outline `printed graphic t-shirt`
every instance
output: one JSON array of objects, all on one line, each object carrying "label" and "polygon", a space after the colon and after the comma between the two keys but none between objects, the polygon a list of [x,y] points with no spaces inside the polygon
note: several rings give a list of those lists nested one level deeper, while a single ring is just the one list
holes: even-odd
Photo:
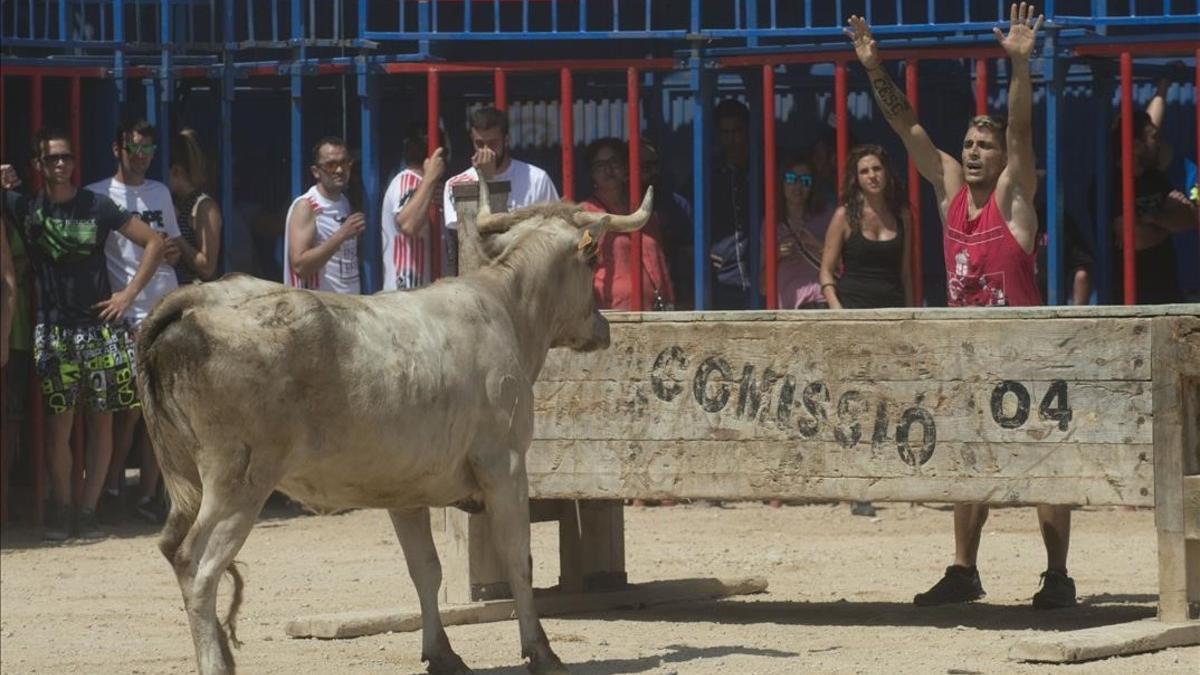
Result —
[{"label": "printed graphic t-shirt", "polygon": [[87,190],[78,190],[71,200],[54,204],[43,194],[31,197],[13,192],[5,193],[5,209],[23,237],[35,272],[39,298],[36,321],[68,327],[98,325],[100,321],[94,305],[109,298],[112,293],[108,277],[104,247],[109,234],[120,229],[130,220],[131,215],[119,207],[109,198]]}]

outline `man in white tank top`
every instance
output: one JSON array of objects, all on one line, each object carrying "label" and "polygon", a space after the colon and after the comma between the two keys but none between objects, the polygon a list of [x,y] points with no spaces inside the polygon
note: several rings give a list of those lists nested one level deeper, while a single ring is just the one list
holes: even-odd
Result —
[{"label": "man in white tank top", "polygon": [[357,237],[365,229],[365,215],[360,212],[352,212],[344,193],[349,181],[353,164],[344,141],[335,137],[325,137],[314,146],[311,173],[317,182],[312,188],[294,200],[287,214],[284,247],[284,284],[292,287],[358,295],[361,291]]}]

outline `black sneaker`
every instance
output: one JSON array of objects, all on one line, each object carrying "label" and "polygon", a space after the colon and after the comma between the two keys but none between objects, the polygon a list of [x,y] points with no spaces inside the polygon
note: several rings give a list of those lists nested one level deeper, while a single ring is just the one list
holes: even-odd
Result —
[{"label": "black sneaker", "polygon": [[1041,574],[1041,589],[1033,596],[1032,603],[1033,608],[1043,610],[1069,608],[1077,606],[1076,589],[1074,581],[1066,573],[1055,570],[1048,570]]},{"label": "black sneaker", "polygon": [[95,509],[83,507],[78,511],[77,526],[77,536],[83,539],[94,540],[104,538],[108,536],[106,532],[100,528],[96,515]]},{"label": "black sneaker", "polygon": [[135,504],[134,509],[135,513],[149,524],[160,525],[165,522],[165,510],[160,500],[148,497],[144,497]]},{"label": "black sneaker", "polygon": [[43,540],[50,542],[63,542],[70,538],[71,523],[73,511],[71,507],[66,505],[52,506],[48,511],[43,533]]},{"label": "black sneaker", "polygon": [[977,569],[953,565],[947,568],[944,577],[928,591],[915,596],[913,601],[916,606],[933,606],[949,604],[974,602],[983,598],[987,595],[981,585]]}]

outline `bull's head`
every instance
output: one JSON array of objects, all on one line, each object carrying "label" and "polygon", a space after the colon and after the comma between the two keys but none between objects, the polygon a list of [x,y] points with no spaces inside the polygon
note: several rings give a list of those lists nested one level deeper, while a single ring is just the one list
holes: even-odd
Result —
[{"label": "bull's head", "polygon": [[519,219],[512,214],[491,214],[486,181],[480,181],[479,194],[480,209],[476,221],[477,233],[480,257],[490,260],[500,259],[526,233],[518,231],[518,225],[534,220],[533,229],[550,250],[550,255],[540,259],[549,267],[543,268],[542,283],[548,284],[553,307],[542,308],[550,315],[551,347],[567,347],[580,352],[606,348],[610,342],[608,323],[596,307],[593,278],[602,239],[607,232],[633,232],[644,226],[650,218],[654,188],[649,188],[639,209],[628,216],[589,212],[570,205],[549,205],[540,211],[538,217]]}]

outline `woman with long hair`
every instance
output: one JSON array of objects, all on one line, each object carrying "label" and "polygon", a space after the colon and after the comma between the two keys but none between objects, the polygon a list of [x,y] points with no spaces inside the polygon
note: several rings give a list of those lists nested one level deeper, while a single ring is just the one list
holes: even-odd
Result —
[{"label": "woman with long hair", "polygon": [[820,275],[824,239],[832,214],[832,209],[826,205],[826,200],[818,184],[813,163],[805,156],[797,152],[787,154],[780,166],[777,214],[779,218],[777,225],[777,308],[782,309],[824,308],[827,303],[822,293]]},{"label": "woman with long hair", "polygon": [[[586,147],[584,155],[593,184],[593,193],[580,205],[587,210],[623,215],[630,213],[627,144],[619,139],[608,137],[595,140]],[[600,309],[632,309],[631,234],[608,232],[603,237],[594,276],[594,286]],[[674,292],[662,246],[662,236],[656,216],[652,215],[642,230],[642,270],[641,309],[646,310],[673,309]]]},{"label": "woman with long hair", "polygon": [[176,240],[181,251],[180,261],[175,270],[180,284],[191,283],[198,280],[212,280],[217,268],[222,224],[221,212],[216,202],[206,193],[208,164],[193,129],[183,128],[172,138],[169,183],[175,206],[181,236]]},{"label": "woman with long hair", "polygon": [[[830,308],[873,308],[910,306],[912,302],[910,267],[910,249],[907,234],[912,227],[904,196],[890,167],[886,151],[878,145],[867,144],[854,147],[847,158],[840,206],[834,214],[825,237],[820,276],[820,286]],[[841,277],[835,281],[835,271],[840,267],[844,268]]]}]

